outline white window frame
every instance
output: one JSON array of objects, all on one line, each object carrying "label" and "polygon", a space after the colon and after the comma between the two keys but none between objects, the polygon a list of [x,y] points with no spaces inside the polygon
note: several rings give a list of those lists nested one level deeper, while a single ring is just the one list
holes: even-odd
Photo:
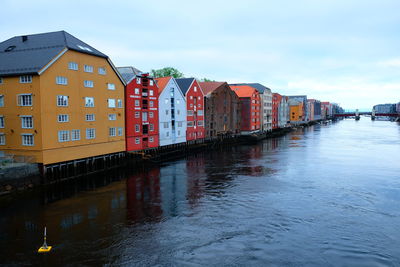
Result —
[{"label": "white window frame", "polygon": [[149,124],[149,131],[154,131],[154,124]]},{"label": "white window frame", "polygon": [[0,133],[0,145],[6,145],[6,138],[5,133]]},{"label": "white window frame", "polygon": [[93,66],[89,65],[84,65],[84,72],[91,73],[93,73]]},{"label": "white window frame", "polygon": [[71,131],[71,141],[77,141],[81,139],[80,130],[78,129],[74,129],[72,130]]},{"label": "white window frame", "polygon": [[135,138],[135,144],[140,144],[140,138]]},{"label": "white window frame", "polygon": [[136,77],[136,82],[137,84],[141,84],[141,78],[139,76],[137,79]]},{"label": "white window frame", "polygon": [[0,128],[5,128],[5,122],[4,117],[2,114],[0,117]]},{"label": "white window frame", "polygon": [[139,124],[135,124],[135,131],[136,133],[140,132],[140,125]]},{"label": "white window frame", "polygon": [[[84,99],[85,103],[85,107],[95,107],[94,97],[85,97]],[[90,103],[90,99],[92,104],[88,104]]]},{"label": "white window frame", "polygon": [[96,137],[96,135],[95,128],[86,128],[86,139],[95,139]]},{"label": "white window frame", "polygon": [[66,107],[70,104],[68,103],[69,101],[69,97],[64,95],[57,95],[57,106],[60,107]]},{"label": "white window frame", "polygon": [[98,74],[102,75],[106,75],[106,68],[104,67],[99,67],[98,70]]},{"label": "white window frame", "polygon": [[154,101],[149,101],[149,107],[154,107]]},{"label": "white window frame", "polygon": [[123,136],[123,127],[119,127],[118,126],[117,131],[118,136]]},{"label": "white window frame", "polygon": [[152,142],[150,143],[154,142],[154,138],[153,137],[149,137],[149,142]]},{"label": "white window frame", "polygon": [[95,121],[95,114],[85,114],[85,121]]},{"label": "white window frame", "polygon": [[68,64],[68,68],[69,70],[73,70],[77,71],[79,69],[78,64],[79,63],[73,62],[69,62]]},{"label": "white window frame", "polygon": [[[18,94],[17,99],[18,106],[33,106],[33,95],[31,94]],[[30,105],[29,103],[27,104],[22,103],[27,101],[24,101],[24,99],[25,96],[30,96]]]},{"label": "white window frame", "polygon": [[22,75],[24,76],[20,76],[20,83],[32,83],[32,75]]},{"label": "white window frame", "polygon": [[154,113],[153,112],[149,112],[149,118],[154,118]]},{"label": "white window frame", "polygon": [[134,117],[136,118],[140,118],[140,112],[139,111],[135,111],[135,113]]},{"label": "white window frame", "polygon": [[56,76],[56,84],[61,85],[67,85],[68,83],[68,78],[63,76]]},{"label": "white window frame", "polygon": [[116,100],[111,98],[110,98],[107,100],[108,104],[108,108],[115,108],[116,106]]},{"label": "white window frame", "polygon": [[107,85],[107,89],[110,90],[116,90],[115,84],[112,83],[108,83]]},{"label": "white window frame", "polygon": [[58,142],[66,142],[70,141],[70,132],[67,130],[61,130],[59,131],[58,132]]},{"label": "white window frame", "polygon": [[[22,115],[21,117],[20,115],[21,121],[21,128],[24,129],[32,129],[34,128],[33,117],[32,115]],[[30,120],[30,121],[28,120],[29,118]]]},{"label": "white window frame", "polygon": [[84,87],[89,88],[93,88],[94,86],[94,82],[91,80],[84,80]]},{"label": "white window frame", "polygon": [[69,122],[69,115],[67,114],[58,114],[57,117],[57,122],[61,123],[68,122]]},{"label": "white window frame", "polygon": [[109,135],[110,137],[114,137],[117,136],[117,132],[116,127],[109,127]]},{"label": "white window frame", "polygon": [[140,92],[139,88],[135,88],[134,90],[134,94],[138,94],[136,95],[140,94]]},{"label": "white window frame", "polygon": [[149,90],[149,96],[153,96],[154,95],[154,91],[153,90]]},{"label": "white window frame", "polygon": [[123,103],[122,99],[117,99],[117,107],[119,108],[123,108]]},{"label": "white window frame", "polygon": [[139,107],[140,105],[140,101],[138,100],[134,100],[134,103],[135,107]]},{"label": "white window frame", "polygon": [[108,119],[111,121],[115,121],[117,117],[115,113],[111,113],[113,114],[108,114]]},{"label": "white window frame", "polygon": [[[21,134],[22,141],[22,145],[25,146],[34,146],[34,135],[32,134]],[[26,138],[24,137],[29,137],[28,136],[32,138],[30,139],[31,138]],[[30,142],[31,140],[33,142]],[[28,140],[29,142],[27,142]]]}]

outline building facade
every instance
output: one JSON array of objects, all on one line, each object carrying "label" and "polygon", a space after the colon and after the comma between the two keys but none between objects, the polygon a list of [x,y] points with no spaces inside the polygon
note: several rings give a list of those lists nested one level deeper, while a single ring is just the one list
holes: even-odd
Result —
[{"label": "building facade", "polygon": [[126,151],[134,151],[157,147],[159,146],[158,101],[158,88],[153,78],[146,73],[142,73],[142,72],[133,67],[119,67],[118,70],[125,81],[126,85],[125,93],[126,99],[125,113],[126,123]]},{"label": "building facade", "polygon": [[261,97],[259,93],[255,88],[248,85],[230,85],[231,89],[237,94],[240,100],[241,104],[241,133],[249,133],[259,131],[261,131],[261,120],[260,116],[261,110]]},{"label": "building facade", "polygon": [[272,129],[276,129],[279,128],[279,107],[281,103],[282,97],[283,96],[277,93],[273,93],[272,96]]},{"label": "building facade", "polygon": [[228,84],[225,82],[201,82],[200,85],[205,95],[205,111],[206,133],[206,137],[211,137],[228,134],[235,134],[240,132],[240,100],[236,93],[232,91]]},{"label": "building facade", "polygon": [[187,117],[187,126],[186,137],[187,141],[191,141],[199,139],[203,139],[205,137],[204,106],[204,94],[199,84],[196,79],[192,78],[180,78],[175,80],[184,95],[186,99]]},{"label": "building facade", "polygon": [[[305,95],[296,95],[294,96],[288,96],[288,97],[292,104],[296,102],[301,102],[302,104],[301,106],[302,108],[303,109],[296,114],[301,114],[299,118],[295,118],[299,120],[299,121],[303,121],[303,122],[308,120],[307,100],[307,96]],[[292,120],[292,114],[291,116],[291,122]]]},{"label": "building facade", "polygon": [[186,99],[175,80],[173,77],[164,77],[155,79],[159,88],[159,134],[160,146],[164,146],[179,143],[186,142],[186,133],[187,129],[186,122],[187,116],[186,103]]},{"label": "building facade", "polygon": [[282,96],[280,103],[278,107],[278,128],[283,128],[288,126],[290,120],[289,117],[289,108],[288,97],[286,96]]},{"label": "building facade", "polygon": [[304,122],[305,115],[304,114],[304,105],[303,101],[299,101],[294,99],[290,99],[289,97],[289,109],[290,117],[289,115],[290,123],[293,124],[298,124]]},{"label": "building facade", "polygon": [[6,153],[21,157],[25,161],[40,163],[44,165],[61,162],[120,152],[125,150],[125,143],[124,84],[123,80],[108,57],[88,44],[63,31],[14,37],[0,43],[0,119],[0,149]]}]

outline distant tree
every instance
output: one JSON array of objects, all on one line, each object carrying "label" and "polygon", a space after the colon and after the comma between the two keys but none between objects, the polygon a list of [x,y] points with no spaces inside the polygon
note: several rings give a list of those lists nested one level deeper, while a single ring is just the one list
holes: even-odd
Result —
[{"label": "distant tree", "polygon": [[206,78],[201,79],[202,82],[215,82],[215,80],[213,80]]},{"label": "distant tree", "polygon": [[152,69],[151,71],[151,75],[156,78],[163,77],[171,76],[175,78],[181,78],[185,75],[176,69],[172,67],[165,67],[161,69],[155,69],[157,70]]}]

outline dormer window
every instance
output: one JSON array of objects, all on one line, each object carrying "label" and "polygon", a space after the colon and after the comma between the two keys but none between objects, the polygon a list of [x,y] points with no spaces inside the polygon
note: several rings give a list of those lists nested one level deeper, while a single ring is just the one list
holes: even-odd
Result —
[{"label": "dormer window", "polygon": [[32,76],[30,75],[26,75],[24,76],[20,76],[20,83],[31,83],[32,81]]}]

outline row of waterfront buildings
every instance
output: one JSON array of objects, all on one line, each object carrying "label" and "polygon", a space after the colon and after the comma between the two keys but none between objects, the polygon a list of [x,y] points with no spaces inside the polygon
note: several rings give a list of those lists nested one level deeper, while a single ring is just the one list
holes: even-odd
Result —
[{"label": "row of waterfront buildings", "polygon": [[373,110],[377,113],[387,113],[391,114],[398,113],[400,114],[400,102],[396,103],[398,104],[380,104],[373,106]]},{"label": "row of waterfront buildings", "polygon": [[224,135],[259,133],[306,122],[330,118],[336,113],[341,112],[341,108],[336,104],[309,99],[305,95],[295,96],[284,96],[258,83],[229,84],[225,82],[201,82],[194,78],[152,77],[133,67],[115,67],[108,56],[64,31],[14,37],[0,43],[0,150],[7,154],[18,156],[28,161],[45,165],[93,157],[126,151],[136,151],[187,142]]}]

